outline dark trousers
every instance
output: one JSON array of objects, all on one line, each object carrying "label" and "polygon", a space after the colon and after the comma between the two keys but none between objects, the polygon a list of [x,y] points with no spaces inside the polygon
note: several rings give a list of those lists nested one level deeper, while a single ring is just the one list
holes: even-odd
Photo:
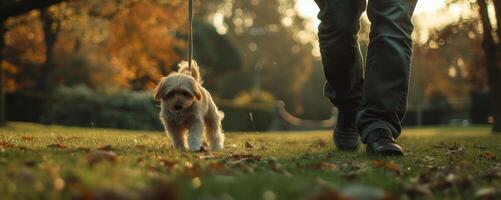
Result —
[{"label": "dark trousers", "polygon": [[[321,9],[317,17],[321,20],[318,32],[321,53],[325,76],[327,81],[324,89],[324,93],[338,109],[345,113],[354,113],[358,111],[356,115],[356,125],[361,135],[362,142],[366,142],[367,135],[375,129],[384,128],[392,132],[396,139],[401,133],[401,123],[406,111],[412,50],[412,41],[411,36],[413,29],[411,19],[417,0],[368,0],[368,6],[365,0],[315,0]],[[359,18],[367,6],[368,17],[371,22],[370,41],[368,49],[365,73],[363,67],[364,63],[359,48],[357,34],[360,28]],[[344,116],[345,120],[349,120],[349,116]]]}]

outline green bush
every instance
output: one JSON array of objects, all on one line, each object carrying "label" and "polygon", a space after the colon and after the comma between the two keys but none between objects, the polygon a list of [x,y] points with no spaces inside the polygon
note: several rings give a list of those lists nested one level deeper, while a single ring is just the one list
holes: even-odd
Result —
[{"label": "green bush", "polygon": [[127,129],[160,130],[162,129],[158,116],[159,108],[155,103],[150,91],[138,92],[122,91],[109,94],[92,90],[84,86],[78,86],[74,87],[65,87],[58,90],[46,116],[44,117],[46,122],[66,125],[103,127]]},{"label": "green bush", "polygon": [[[158,115],[160,108],[153,100],[151,92],[147,91],[140,92],[122,91],[110,93],[111,92],[101,92],[90,89],[84,86],[78,86],[74,87],[64,87],[58,90],[54,98],[50,104],[48,111],[43,118],[44,122],[49,123],[76,126],[104,127],[126,129],[157,130],[163,130]],[[242,102],[234,102],[242,97],[231,100],[215,99],[220,108],[225,114],[225,118],[223,121],[223,128],[227,131],[267,131],[273,120],[272,109],[272,103],[267,101],[258,101],[254,98],[262,99],[261,96],[268,97],[265,93],[259,93],[258,97],[254,96],[251,102],[241,105]],[[249,96],[243,93],[239,96]],[[252,120],[249,114],[252,113]]]}]

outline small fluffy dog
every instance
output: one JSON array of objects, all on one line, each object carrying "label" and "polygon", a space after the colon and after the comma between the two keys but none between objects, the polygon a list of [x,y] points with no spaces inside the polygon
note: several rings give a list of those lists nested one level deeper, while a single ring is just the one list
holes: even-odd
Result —
[{"label": "small fluffy dog", "polygon": [[221,122],[224,116],[223,112],[219,111],[214,102],[209,92],[203,88],[198,65],[193,61],[191,71],[188,66],[188,62],[184,61],[179,64],[179,69],[165,77],[162,78],[154,92],[154,98],[161,102],[160,118],[176,149],[186,150],[186,135],[187,138],[189,150],[194,151],[199,151],[202,147],[202,140],[204,129],[207,141],[211,150],[219,150],[223,149],[224,141],[224,136],[221,126]]}]

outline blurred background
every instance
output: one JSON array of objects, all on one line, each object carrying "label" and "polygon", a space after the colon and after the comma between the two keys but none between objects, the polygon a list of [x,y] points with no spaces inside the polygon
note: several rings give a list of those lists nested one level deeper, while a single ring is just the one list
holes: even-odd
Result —
[{"label": "blurred background", "polygon": [[[153,130],[162,130],[158,117],[159,107],[152,97],[152,91],[159,79],[175,69],[178,62],[186,58],[187,46],[187,0],[2,0],[0,4],[0,47],[1,51],[0,124],[6,121],[22,121],[79,126]],[[195,0],[194,44],[195,58],[199,63],[205,80],[204,85],[213,95],[217,104],[226,114],[223,126],[228,131],[251,131],[327,129],[335,125],[336,111],[322,94],[324,80],[316,33],[319,22],[317,18],[318,8],[313,0]],[[405,126],[445,125],[456,126],[468,126],[476,124],[490,124],[494,131],[501,132],[501,92],[500,47],[501,0],[419,0],[415,13],[414,51],[408,113],[404,121]],[[362,29],[359,34],[363,55],[366,51],[370,24],[365,13],[361,20]]]}]

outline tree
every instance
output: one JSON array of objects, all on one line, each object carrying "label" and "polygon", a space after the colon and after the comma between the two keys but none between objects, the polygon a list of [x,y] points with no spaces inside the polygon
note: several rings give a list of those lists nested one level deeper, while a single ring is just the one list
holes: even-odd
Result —
[{"label": "tree", "polygon": [[[501,80],[500,57],[501,53],[499,48],[500,44],[496,44],[493,34],[493,30],[489,16],[486,0],[477,0],[479,8],[478,9],[482,23],[483,29],[483,41],[482,45],[484,52],[486,60],[485,67],[486,67],[487,79],[491,95],[492,111],[494,119],[494,122],[492,130],[495,133],[501,133]],[[501,7],[499,0],[494,0],[495,4],[495,9],[496,15],[499,21],[499,12],[501,12]],[[501,32],[499,31],[501,22],[498,21],[498,34]],[[498,35],[498,43],[501,43],[499,40],[501,37],[501,35]]]},{"label": "tree", "polygon": [[[310,77],[314,65],[312,51],[316,36],[312,31],[305,28],[305,20],[299,16],[295,7],[296,1],[291,0],[275,1],[234,1],[210,0],[197,3],[196,17],[213,24],[218,32],[231,39],[241,51],[243,56],[243,68],[235,68],[233,72],[222,78],[224,86],[235,92],[224,97],[234,97],[242,90],[262,89],[271,92],[278,98],[284,100],[288,108],[296,115],[302,114],[301,92],[305,84]],[[234,75],[238,75],[238,84],[228,84],[236,81],[224,81],[235,79]]]},{"label": "tree", "polygon": [[[497,30],[494,31],[489,15],[488,4],[491,2],[484,0],[476,0],[475,2],[471,2],[470,6],[475,8],[478,12],[478,17],[481,21],[483,32],[482,48],[484,53],[485,61],[484,67],[486,73],[484,76],[489,89],[491,100],[491,108],[494,121],[492,129],[492,133],[501,133],[501,102],[501,80],[501,68],[500,64],[501,60],[501,34],[501,0],[492,0],[497,23]],[[469,1],[463,0],[449,0],[449,3],[469,3]],[[497,35],[497,40],[495,39]]]},{"label": "tree", "polygon": [[5,34],[7,31],[5,26],[5,22],[8,18],[26,13],[32,10],[37,9],[42,9],[61,2],[65,0],[46,0],[42,1],[36,0],[25,0],[15,1],[9,0],[11,1],[3,1],[0,4],[0,13],[3,13],[0,17],[0,79],[0,126],[5,124],[6,121],[5,116],[5,95],[4,86],[3,63],[3,51],[5,44]]}]

